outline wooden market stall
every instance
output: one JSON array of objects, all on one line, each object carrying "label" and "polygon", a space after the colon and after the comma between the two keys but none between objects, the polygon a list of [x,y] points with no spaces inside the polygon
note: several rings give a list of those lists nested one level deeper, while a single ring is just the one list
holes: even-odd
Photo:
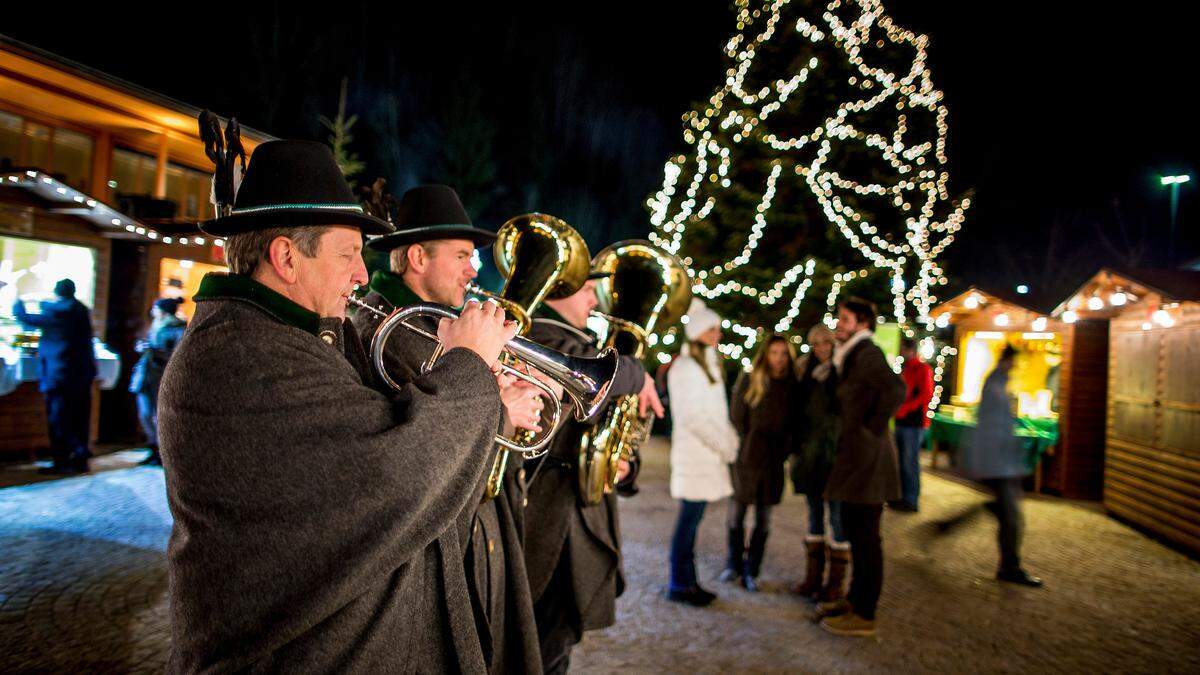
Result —
[{"label": "wooden market stall", "polygon": [[1011,344],[1018,351],[1010,386],[1017,401],[1019,426],[1015,430],[1029,450],[1031,468],[1036,467],[1034,486],[1039,491],[1079,498],[1099,498],[1103,449],[1103,417],[1087,413],[1088,405],[1102,407],[1103,391],[1097,396],[1093,385],[1103,382],[1105,372],[1095,373],[1095,363],[1106,349],[1107,329],[1091,324],[1067,325],[1050,315],[1049,306],[1035,298],[972,287],[935,308],[931,315],[957,353],[942,383],[949,400],[935,412],[929,434],[935,465],[940,451],[960,444],[973,422],[983,383],[1004,347]]},{"label": "wooden market stall", "polygon": [[[135,355],[132,345],[144,327],[149,306],[161,295],[182,295],[193,289],[200,272],[222,264],[221,242],[202,236],[195,224],[212,214],[208,199],[212,168],[198,135],[199,110],[0,35],[0,279],[6,280],[0,299],[0,455],[27,455],[47,444],[44,405],[37,387],[36,356],[37,332],[24,330],[12,319],[11,308],[18,298],[36,313],[39,301],[50,299],[54,282],[63,277],[76,281],[79,299],[91,308],[105,394],[93,398],[93,441],[110,423],[116,435],[135,429],[132,397],[124,391]],[[243,127],[243,140],[248,152],[270,137]]]},{"label": "wooden market stall", "polygon": [[1078,323],[1097,318],[1108,318],[1111,324],[1106,407],[1107,418],[1103,499],[1105,508],[1111,513],[1194,553],[1200,555],[1200,271],[1102,269],[1055,311],[1064,321]]}]

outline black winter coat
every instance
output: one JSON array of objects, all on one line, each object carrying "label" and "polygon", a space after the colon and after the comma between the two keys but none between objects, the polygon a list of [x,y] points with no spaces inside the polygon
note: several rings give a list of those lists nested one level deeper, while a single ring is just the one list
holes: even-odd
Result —
[{"label": "black winter coat", "polygon": [[730,419],[740,438],[738,456],[733,468],[734,499],[742,503],[775,505],[781,501],[785,478],[784,464],[790,449],[792,430],[790,417],[798,387],[790,372],[781,379],[769,379],[767,391],[757,406],[751,408],[744,398],[750,382],[750,375],[743,372],[736,382],[730,403]]}]

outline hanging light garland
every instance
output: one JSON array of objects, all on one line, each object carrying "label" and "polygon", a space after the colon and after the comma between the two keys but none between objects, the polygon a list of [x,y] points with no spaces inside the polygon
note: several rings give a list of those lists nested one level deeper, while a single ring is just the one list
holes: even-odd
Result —
[{"label": "hanging light garland", "polygon": [[[692,151],[673,157],[665,164],[662,188],[647,200],[652,228],[649,239],[669,252],[678,253],[686,246],[688,227],[710,217],[718,195],[732,187],[732,148],[756,143],[771,159],[745,245],[735,256],[719,264],[692,271],[695,294],[711,300],[734,293],[757,299],[763,307],[775,306],[794,285],[792,299],[774,327],[788,331],[813,281],[814,260],[792,266],[770,288],[760,289],[729,278],[752,261],[765,232],[779,181],[786,175],[813,197],[823,215],[871,266],[890,275],[895,320],[905,324],[912,309],[917,321],[932,329],[930,310],[937,300],[933,288],[947,282],[937,260],[961,227],[971,200],[951,201],[946,157],[947,111],[926,67],[928,38],[899,27],[885,14],[880,0],[828,0],[818,15],[785,20],[784,11],[792,0],[736,0],[737,30],[724,46],[730,62],[725,81],[703,107],[683,115],[683,138]],[[840,103],[826,118],[800,134],[785,138],[766,123],[813,78],[841,78],[855,94]],[[746,82],[759,53],[784,31],[794,31],[809,45],[823,47],[791,73],[755,89]],[[839,173],[837,153],[848,148],[866,152],[887,172],[888,182],[859,182]],[[869,52],[886,47],[902,48],[914,56],[896,72],[870,62]],[[761,330],[730,323],[735,335],[743,339],[723,344],[722,352],[734,359],[753,347]],[[874,222],[850,197],[886,198],[899,214]],[[860,128],[864,113],[891,110],[889,134]],[[866,270],[836,274],[827,299],[827,324],[841,288],[851,279],[866,275]],[[933,130],[915,128],[910,119],[918,113],[933,118]]]}]

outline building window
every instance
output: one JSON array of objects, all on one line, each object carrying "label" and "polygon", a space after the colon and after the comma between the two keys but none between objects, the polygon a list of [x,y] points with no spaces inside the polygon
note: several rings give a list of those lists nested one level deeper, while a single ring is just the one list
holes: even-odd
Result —
[{"label": "building window", "polygon": [[156,170],[156,158],[124,149],[116,148],[113,152],[109,187],[113,188],[119,195],[153,195]]},{"label": "building window", "polygon": [[90,136],[78,132],[36,123],[10,113],[0,112],[0,160],[5,166],[28,167],[39,169],[61,177],[67,184],[82,190],[89,190],[94,142]]},{"label": "building window", "polygon": [[78,189],[86,191],[90,189],[94,143],[93,138],[85,134],[64,129],[58,128],[53,130],[52,143],[52,170],[64,177],[66,183]]},{"label": "building window", "polygon": [[7,168],[21,166],[21,158],[23,118],[0,110],[0,165]]},{"label": "building window", "polygon": [[206,219],[212,217],[212,207],[209,200],[212,180],[211,174],[174,164],[167,164],[167,198],[177,202],[179,217],[191,219]]}]

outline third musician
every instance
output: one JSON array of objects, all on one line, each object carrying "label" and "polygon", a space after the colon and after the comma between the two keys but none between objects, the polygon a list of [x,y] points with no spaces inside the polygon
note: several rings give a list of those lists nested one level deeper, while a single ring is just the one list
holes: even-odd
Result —
[{"label": "third musician", "polygon": [[[571,420],[557,433],[547,456],[526,463],[530,482],[526,518],[525,553],[545,673],[566,673],[572,648],[582,637],[584,631],[604,628],[615,623],[615,599],[624,589],[616,495],[608,493],[598,504],[585,506],[579,494],[578,466],[579,444],[587,426]],[[528,338],[571,355],[594,356],[597,352],[593,335],[585,331],[589,314],[598,305],[593,281],[589,281],[578,292],[564,299],[547,300],[535,316]],[[664,414],[652,381],[637,359],[623,355],[608,397],[639,393],[642,415],[651,410],[660,417]],[[587,422],[595,425],[602,417],[598,415]]]}]

